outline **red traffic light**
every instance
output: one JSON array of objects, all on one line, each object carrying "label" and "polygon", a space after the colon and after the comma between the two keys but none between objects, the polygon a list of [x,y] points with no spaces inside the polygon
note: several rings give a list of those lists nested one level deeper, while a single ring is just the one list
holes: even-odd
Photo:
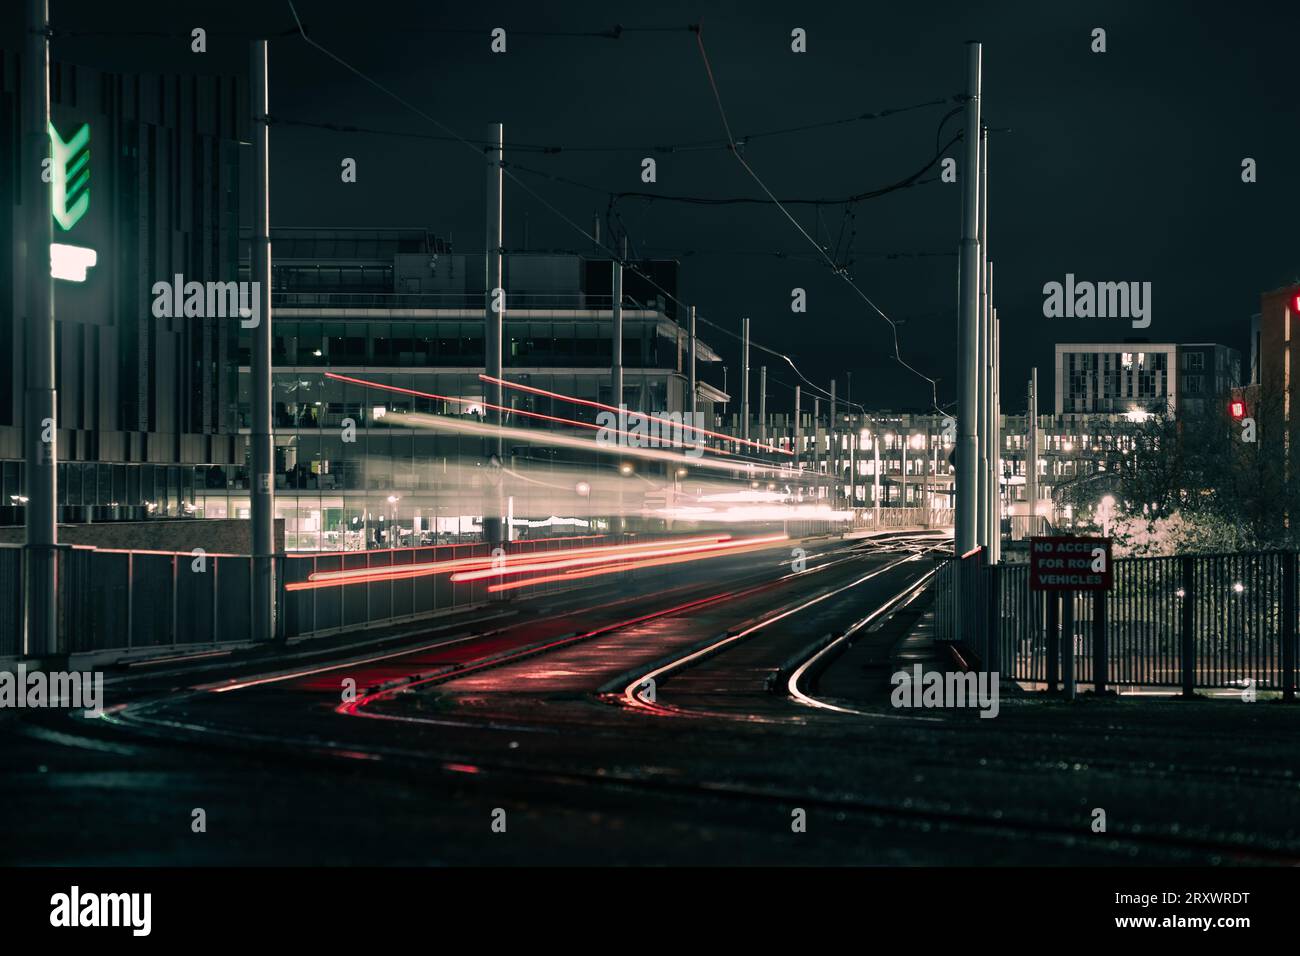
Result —
[{"label": "red traffic light", "polygon": [[1293,298],[1292,303],[1292,312],[1295,314],[1300,314],[1300,293],[1296,293]]},{"label": "red traffic light", "polygon": [[1233,419],[1240,419],[1244,417],[1245,413],[1245,405],[1243,401],[1235,400],[1230,403],[1230,414]]}]

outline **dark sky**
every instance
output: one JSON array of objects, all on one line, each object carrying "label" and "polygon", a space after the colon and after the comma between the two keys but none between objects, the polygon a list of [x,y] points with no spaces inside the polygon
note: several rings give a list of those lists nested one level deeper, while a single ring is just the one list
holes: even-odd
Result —
[{"label": "dark sky", "polygon": [[[718,140],[724,135],[693,34],[684,31],[627,33],[620,39],[526,36],[527,31],[581,32],[699,22],[732,129],[738,136],[917,104],[963,92],[967,38],[984,42],[986,121],[1011,130],[992,138],[990,244],[1002,328],[1004,409],[1023,408],[1023,384],[1033,363],[1050,394],[1052,342],[1146,335],[1153,341],[1221,341],[1246,351],[1248,320],[1261,292],[1300,278],[1300,7],[1271,3],[841,3],[519,2],[467,5],[303,0],[297,5],[314,38],[456,131],[477,139],[490,121],[504,122],[507,141],[575,146],[671,144]],[[853,372],[853,398],[881,407],[925,408],[931,387],[893,363],[889,328],[817,256],[782,213],[772,205],[706,206],[624,199],[617,205],[637,253],[682,256],[682,298],[728,329],[751,315],[755,339],[788,354],[819,385]],[[281,127],[272,132],[272,221],[283,225],[426,225],[468,253],[483,247],[482,161],[459,143]],[[959,236],[960,186],[935,182],[855,205],[851,272],[860,288],[902,325],[903,355],[909,363],[938,378],[941,403],[954,398],[956,348],[956,248]],[[241,33],[281,33],[293,24],[287,3],[52,1],[52,19],[60,30],[182,32],[203,25],[212,34],[204,57],[188,53],[188,40],[138,37],[63,38],[55,42],[56,58],[128,71],[244,71],[248,46]],[[931,158],[942,106],[893,117],[757,140],[744,155],[779,197],[833,198],[875,189],[910,174]],[[600,193],[525,175],[532,188],[584,229],[606,208],[608,190],[711,197],[762,195],[734,157],[719,149],[658,155],[658,183],[640,183],[642,148],[625,151],[506,155],[525,166],[599,187]],[[271,43],[271,112],[286,118],[438,134],[438,130],[293,36]],[[1153,282],[1153,323],[1143,334],[1121,320],[1044,319],[1041,286],[1069,272],[1084,280]],[[572,227],[508,181],[506,245],[531,247],[587,251],[590,245]],[[844,223],[844,206],[790,207],[806,230],[834,245]],[[498,25],[510,32],[505,56],[490,53],[488,32]],[[338,164],[345,155],[358,159],[358,183],[341,184]],[[735,375],[737,343],[709,329]],[[790,289],[808,289],[809,313],[790,314]],[[792,28],[807,29],[809,53],[790,53]],[[1092,28],[1106,28],[1108,53],[1090,53]],[[1241,183],[1242,158],[1257,159],[1259,182]],[[16,46],[14,3],[5,14],[5,46]],[[790,389],[773,385],[772,408],[788,406]],[[769,360],[773,379],[793,384],[795,374]],[[882,258],[882,253],[941,253],[911,258]]]}]

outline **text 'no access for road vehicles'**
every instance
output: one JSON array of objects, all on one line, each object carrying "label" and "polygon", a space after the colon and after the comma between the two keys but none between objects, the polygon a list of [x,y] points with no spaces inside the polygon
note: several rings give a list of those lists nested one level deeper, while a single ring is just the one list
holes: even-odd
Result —
[{"label": "text 'no access for road vehicles'", "polygon": [[1030,585],[1032,590],[1047,591],[1109,591],[1112,585],[1111,537],[1056,536],[1052,537],[1033,537],[1030,541]]}]

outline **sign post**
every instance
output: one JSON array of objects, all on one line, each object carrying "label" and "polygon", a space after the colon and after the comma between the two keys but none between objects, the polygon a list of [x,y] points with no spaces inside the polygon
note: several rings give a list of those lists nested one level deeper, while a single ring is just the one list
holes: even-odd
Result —
[{"label": "sign post", "polygon": [[[1074,617],[1075,595],[1080,592],[1107,592],[1113,586],[1112,539],[1107,537],[1060,536],[1036,537],[1030,538],[1030,590],[1048,592],[1049,605],[1062,600],[1061,614],[1049,613],[1047,639],[1050,647],[1059,639],[1062,684],[1067,701],[1075,698],[1075,658]],[[1060,634],[1054,633],[1056,620],[1060,620]]]}]

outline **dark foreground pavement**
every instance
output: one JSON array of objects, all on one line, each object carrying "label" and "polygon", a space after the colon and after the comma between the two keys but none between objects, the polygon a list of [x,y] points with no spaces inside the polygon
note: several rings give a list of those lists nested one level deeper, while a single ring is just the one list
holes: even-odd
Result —
[{"label": "dark foreground pavement", "polygon": [[[807,574],[794,574],[778,560],[757,577],[752,563],[718,567],[702,580],[662,578],[652,588],[592,591],[576,607],[524,608],[516,621],[450,622],[409,640],[416,652],[390,647],[191,674],[162,674],[117,685],[123,707],[93,722],[52,712],[4,721],[0,797],[22,828],[3,850],[5,862],[34,864],[491,864],[620,863],[999,864],[1250,864],[1300,861],[1300,711],[1267,702],[1083,699],[1072,704],[1004,692],[996,719],[975,711],[900,711],[890,706],[888,676],[902,655],[931,653],[904,639],[926,606],[922,595],[888,616],[874,612],[911,591],[930,565],[919,549],[835,546],[815,553]],[[853,646],[800,685],[803,701],[788,695],[789,677],[818,645],[849,630]],[[360,696],[350,703],[340,691],[352,679]]]}]

